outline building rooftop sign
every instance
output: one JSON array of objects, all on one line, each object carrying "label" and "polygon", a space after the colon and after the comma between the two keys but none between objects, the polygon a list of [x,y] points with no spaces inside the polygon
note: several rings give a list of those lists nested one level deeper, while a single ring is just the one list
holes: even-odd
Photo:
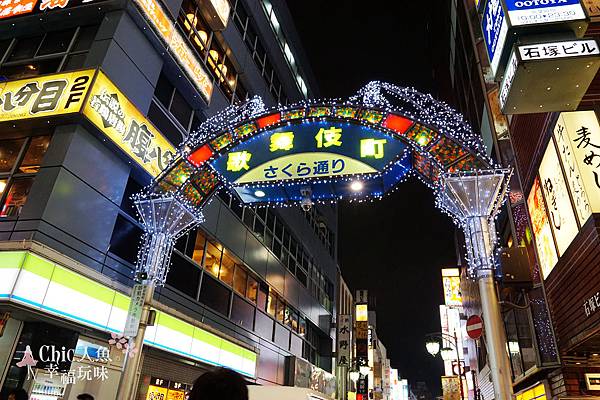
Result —
[{"label": "building rooftop sign", "polygon": [[578,37],[583,36],[587,28],[587,16],[583,6],[579,0],[487,0],[484,7],[481,27],[492,72],[495,79],[501,79],[513,45],[526,34],[555,34],[559,32],[574,34]]},{"label": "building rooftop sign", "polygon": [[499,97],[502,110],[504,114],[518,114],[575,110],[593,79],[600,65],[600,46],[597,40],[592,38],[524,44],[515,46],[511,55],[501,84]]}]

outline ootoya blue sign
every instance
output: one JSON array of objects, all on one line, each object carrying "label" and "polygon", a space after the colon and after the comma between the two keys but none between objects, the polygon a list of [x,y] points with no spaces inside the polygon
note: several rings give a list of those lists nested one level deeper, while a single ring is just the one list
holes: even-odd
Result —
[{"label": "ootoya blue sign", "polygon": [[506,5],[511,26],[517,26],[547,23],[554,23],[585,19],[585,13],[579,0],[506,0]]},{"label": "ootoya blue sign", "polygon": [[499,66],[507,36],[508,27],[503,7],[500,0],[488,0],[485,7],[482,22],[482,29],[488,55],[493,74],[496,75]]}]

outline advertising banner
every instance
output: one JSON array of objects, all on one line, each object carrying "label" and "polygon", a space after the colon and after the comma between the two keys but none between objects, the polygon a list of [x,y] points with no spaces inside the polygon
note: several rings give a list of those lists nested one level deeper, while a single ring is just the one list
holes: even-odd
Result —
[{"label": "advertising banner", "polygon": [[443,397],[444,400],[461,400],[460,387],[460,380],[458,376],[442,376],[441,379],[442,383]]},{"label": "advertising banner", "polygon": [[549,222],[553,232],[556,243],[559,257],[563,254],[576,236],[578,232],[578,227],[576,218],[574,213],[566,183],[562,171],[557,152],[551,140],[543,158],[539,170],[539,175],[548,210]]},{"label": "advertising banner", "polygon": [[105,74],[99,71],[93,86],[89,94],[83,110],[84,115],[101,131],[132,159],[145,169],[151,176],[156,177],[166,167],[173,157],[176,151],[174,147],[123,94],[108,78]]},{"label": "advertising banner", "polygon": [[0,122],[7,121],[12,121],[44,117],[50,117],[80,112],[87,92],[91,85],[95,70],[88,70],[42,76],[26,79],[6,82],[0,84]]},{"label": "advertising banner", "polygon": [[339,315],[338,319],[337,328],[337,364],[342,365],[349,366],[351,362],[351,353],[352,347],[351,338],[350,334],[352,329],[350,315]]},{"label": "advertising banner", "polygon": [[548,214],[544,202],[540,180],[537,176],[528,198],[527,203],[539,258],[541,272],[544,279],[548,276],[558,260],[557,250],[553,239]]}]

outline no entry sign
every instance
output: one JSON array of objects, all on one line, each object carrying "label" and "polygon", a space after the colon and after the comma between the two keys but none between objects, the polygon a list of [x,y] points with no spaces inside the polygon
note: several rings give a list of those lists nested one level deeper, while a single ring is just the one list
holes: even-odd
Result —
[{"label": "no entry sign", "polygon": [[474,315],[469,317],[466,324],[466,328],[468,336],[473,339],[478,339],[481,337],[483,330],[483,321],[478,315]]}]

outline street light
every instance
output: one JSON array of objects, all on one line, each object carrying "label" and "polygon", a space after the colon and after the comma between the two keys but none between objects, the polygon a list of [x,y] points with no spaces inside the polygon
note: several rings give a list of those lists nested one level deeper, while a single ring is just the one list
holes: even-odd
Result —
[{"label": "street light", "polygon": [[360,366],[359,371],[360,369],[360,374],[366,376],[370,373],[371,369],[370,367],[366,366]]},{"label": "street light", "polygon": [[[465,398],[464,395],[462,376],[463,374],[460,367],[460,351],[458,343],[458,338],[456,334],[451,335],[447,333],[439,332],[426,334],[426,347],[428,352],[435,357],[439,352],[443,361],[451,361],[455,356],[458,364],[458,372],[461,400]],[[443,340],[449,343],[451,347],[447,346],[443,347],[440,352],[440,340]]]},{"label": "street light", "polygon": [[439,353],[440,349],[440,344],[438,340],[434,339],[433,339],[426,342],[426,348],[429,353],[434,357]]},{"label": "street light", "polygon": [[441,358],[445,361],[449,361],[453,359],[454,355],[454,351],[452,348],[448,347],[445,347],[441,349]]},{"label": "street light", "polygon": [[359,371],[355,370],[353,370],[349,372],[349,376],[350,380],[356,384],[356,383],[360,377],[360,375]]}]

